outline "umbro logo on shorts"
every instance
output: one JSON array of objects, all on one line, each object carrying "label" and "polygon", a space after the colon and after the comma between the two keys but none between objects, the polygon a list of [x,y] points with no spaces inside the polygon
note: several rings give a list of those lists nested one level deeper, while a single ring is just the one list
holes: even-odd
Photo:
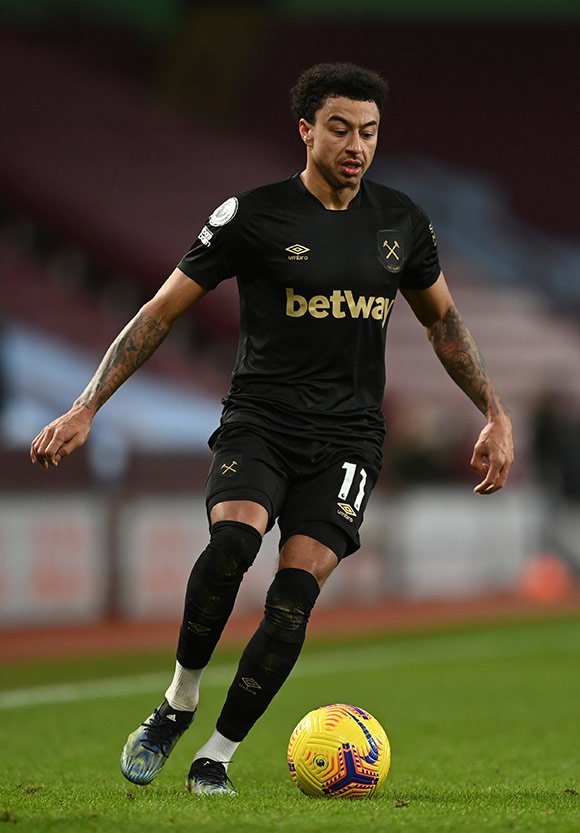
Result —
[{"label": "umbro logo on shorts", "polygon": [[349,504],[345,503],[337,503],[338,508],[336,513],[343,517],[347,520],[352,523],[353,519],[357,517],[357,513]]}]

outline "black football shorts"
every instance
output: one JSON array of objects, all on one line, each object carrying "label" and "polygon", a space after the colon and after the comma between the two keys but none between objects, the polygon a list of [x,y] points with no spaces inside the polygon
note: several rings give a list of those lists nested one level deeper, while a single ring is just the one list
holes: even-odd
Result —
[{"label": "black football shorts", "polygon": [[206,485],[206,499],[208,514],[215,505],[226,500],[252,500],[265,507],[269,516],[269,530],[277,519],[281,534],[280,547],[294,534],[308,535],[333,550],[339,558],[352,554],[360,547],[359,530],[367,503],[379,473],[376,450],[366,449],[364,443],[350,447],[282,435],[262,435],[257,429],[227,424],[209,439],[213,444],[213,459]]}]

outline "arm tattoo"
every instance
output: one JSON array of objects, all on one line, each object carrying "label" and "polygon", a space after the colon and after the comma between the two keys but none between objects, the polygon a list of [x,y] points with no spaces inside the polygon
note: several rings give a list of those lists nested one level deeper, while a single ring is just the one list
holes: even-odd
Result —
[{"label": "arm tattoo", "polygon": [[473,338],[456,308],[452,307],[443,318],[428,328],[428,335],[436,354],[450,376],[485,416],[493,417],[504,411],[499,395],[487,372],[481,355]]},{"label": "arm tattoo", "polygon": [[98,410],[131,375],[148,360],[165,338],[170,329],[169,325],[161,322],[141,310],[129,324],[122,331],[108,349],[91,381],[75,403],[79,405],[93,405]]}]

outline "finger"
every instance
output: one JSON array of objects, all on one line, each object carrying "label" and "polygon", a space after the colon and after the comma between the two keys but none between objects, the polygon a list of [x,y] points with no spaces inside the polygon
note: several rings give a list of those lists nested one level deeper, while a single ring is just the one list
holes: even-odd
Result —
[{"label": "finger", "polygon": [[78,439],[78,436],[73,437],[73,438],[62,444],[58,451],[58,455],[59,461],[68,456],[83,443]]},{"label": "finger", "polygon": [[49,467],[44,457],[43,443],[42,436],[43,432],[41,432],[33,442],[30,451],[30,456],[32,463],[40,465],[44,468]]},{"label": "finger", "polygon": [[490,461],[483,466],[482,470],[485,474],[484,480],[476,486],[474,491],[478,494],[488,493],[491,488],[495,486],[497,480],[499,475],[499,467]]},{"label": "finger", "polygon": [[476,445],[473,452],[472,457],[469,464],[480,473],[485,474],[489,471],[490,465],[489,457],[486,451],[482,448]]},{"label": "finger", "polygon": [[68,456],[80,446],[83,444],[84,440],[81,434],[77,430],[71,435],[67,435],[57,434],[49,444],[45,452],[48,462],[57,468],[62,459]]},{"label": "finger", "polygon": [[483,464],[484,466],[483,455],[476,450],[474,450],[470,461],[470,465],[477,470],[481,471]]},{"label": "finger", "polygon": [[44,450],[44,458],[48,463],[50,465],[57,466],[60,461],[62,455],[61,452],[63,445],[66,441],[57,433],[51,439]]},{"label": "finger", "polygon": [[43,468],[48,468],[47,462],[40,456],[31,450],[30,456],[33,464],[39,465]]},{"label": "finger", "polygon": [[31,444],[30,451],[31,457],[37,458],[38,457],[41,440],[43,432],[40,432],[34,439]]},{"label": "finger", "polygon": [[50,440],[51,433],[50,426],[46,426],[34,439],[31,445],[31,449],[37,458],[42,458],[45,450],[45,446]]},{"label": "finger", "polygon": [[485,481],[480,484],[474,488],[474,492],[479,495],[487,495],[492,494],[497,491],[502,487],[496,483],[491,483],[487,485]]},{"label": "finger", "polygon": [[484,480],[473,489],[476,494],[492,494],[502,488],[507,481],[508,470],[504,465],[496,475],[491,467]]},{"label": "finger", "polygon": [[48,466],[45,460],[38,456],[38,455],[31,451],[30,457],[33,464],[35,464],[39,465],[44,468],[47,468]]},{"label": "finger", "polygon": [[31,452],[31,459],[33,464],[36,464],[40,466],[45,469],[49,467],[46,461],[42,458],[35,454],[33,455]]}]

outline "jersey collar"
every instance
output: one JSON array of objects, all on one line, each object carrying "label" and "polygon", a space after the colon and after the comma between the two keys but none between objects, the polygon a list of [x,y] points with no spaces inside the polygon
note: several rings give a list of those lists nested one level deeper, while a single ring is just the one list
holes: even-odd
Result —
[{"label": "jersey collar", "polygon": [[[308,190],[302,181],[299,172],[293,175],[290,179],[291,182],[300,196],[317,206],[322,210],[335,214],[343,214],[343,211],[335,211],[328,209],[319,201],[317,197]],[[360,208],[362,201],[362,193],[364,186],[364,180],[362,180],[360,189],[349,205],[347,212],[356,209]]]}]

